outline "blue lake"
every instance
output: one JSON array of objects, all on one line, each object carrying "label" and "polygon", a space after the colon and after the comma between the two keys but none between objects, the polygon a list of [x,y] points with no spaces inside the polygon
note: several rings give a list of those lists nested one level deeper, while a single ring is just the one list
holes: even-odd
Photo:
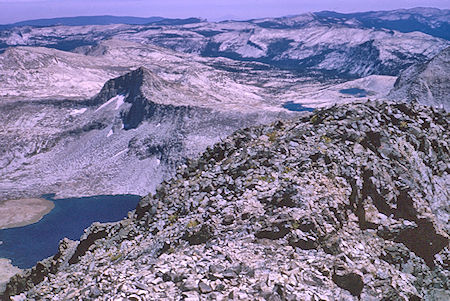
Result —
[{"label": "blue lake", "polygon": [[353,95],[357,97],[365,97],[369,94],[368,93],[366,90],[357,88],[351,88],[347,89],[342,89],[338,91],[343,94]]},{"label": "blue lake", "polygon": [[307,111],[311,112],[315,110],[314,108],[304,107],[303,105],[296,103],[295,103],[292,101],[288,101],[283,104],[282,107],[290,111]]},{"label": "blue lake", "polygon": [[12,260],[13,265],[23,268],[29,268],[35,265],[39,261],[57,253],[59,241],[65,237],[74,240],[78,240],[86,228],[96,221],[103,222],[110,222],[120,220],[127,216],[128,212],[135,209],[141,196],[133,195],[97,196],[81,198],[52,199],[50,195],[46,195],[45,198],[53,201],[55,205],[54,209],[37,223],[22,227],[0,230],[0,240],[2,243],[0,246],[0,258],[8,258]]}]

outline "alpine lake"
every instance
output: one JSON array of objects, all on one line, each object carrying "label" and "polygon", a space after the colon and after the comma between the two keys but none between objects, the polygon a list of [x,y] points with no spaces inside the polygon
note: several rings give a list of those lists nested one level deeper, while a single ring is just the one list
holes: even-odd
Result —
[{"label": "alpine lake", "polygon": [[134,195],[105,195],[77,198],[57,199],[53,199],[53,195],[45,195],[41,197],[53,202],[55,206],[52,210],[36,223],[30,224],[25,226],[5,229],[0,230],[0,258],[5,258],[10,259],[13,265],[23,269],[32,267],[39,261],[57,253],[59,241],[65,237],[74,240],[79,240],[85,229],[90,226],[93,222],[109,222],[118,221],[126,217],[128,212],[135,209],[140,199],[140,196]]}]

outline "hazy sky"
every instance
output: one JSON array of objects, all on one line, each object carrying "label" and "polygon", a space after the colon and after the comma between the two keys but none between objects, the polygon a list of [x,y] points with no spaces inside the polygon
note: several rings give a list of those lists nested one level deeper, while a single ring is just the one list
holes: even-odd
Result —
[{"label": "hazy sky", "polygon": [[23,20],[45,18],[87,15],[123,15],[145,17],[154,16],[186,18],[184,17],[202,17],[210,20],[237,19],[290,15],[313,11],[330,10],[342,12],[349,12],[375,10],[387,10],[400,8],[425,7],[450,8],[450,0],[190,0],[78,0],[0,0],[0,24],[10,23]]}]

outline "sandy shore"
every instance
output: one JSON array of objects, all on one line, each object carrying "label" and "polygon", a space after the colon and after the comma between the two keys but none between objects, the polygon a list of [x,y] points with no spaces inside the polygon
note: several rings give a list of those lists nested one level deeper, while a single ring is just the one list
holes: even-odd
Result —
[{"label": "sandy shore", "polygon": [[[19,227],[38,222],[45,215],[51,211],[54,207],[54,203],[44,199],[36,199],[30,198],[28,199],[24,199],[1,201],[0,204],[0,229]],[[9,259],[0,258],[0,296],[5,288],[6,284],[12,276],[22,271],[20,269],[12,265]],[[0,248],[2,242],[0,240]]]},{"label": "sandy shore", "polygon": [[29,198],[29,199],[8,200],[0,202],[0,229],[12,228],[16,227],[20,227],[38,222],[45,215],[51,211],[54,207],[54,203],[48,200],[42,199]]}]

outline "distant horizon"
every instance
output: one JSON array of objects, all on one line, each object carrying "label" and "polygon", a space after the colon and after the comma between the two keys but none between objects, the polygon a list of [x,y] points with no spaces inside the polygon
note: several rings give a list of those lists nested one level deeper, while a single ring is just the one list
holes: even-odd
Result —
[{"label": "distant horizon", "polygon": [[379,11],[388,11],[404,9],[423,8],[450,9],[450,2],[446,0],[430,0],[426,1],[412,0],[370,0],[362,2],[355,0],[344,0],[340,1],[328,0],[248,0],[243,2],[239,0],[197,0],[188,2],[181,0],[157,0],[149,2],[142,0],[67,0],[63,2],[55,0],[0,0],[0,24],[4,25],[33,20],[67,18],[104,16],[123,17],[135,17],[140,18],[159,17],[171,19],[177,19],[196,18],[205,19],[209,21],[244,20],[266,18],[272,18],[324,11],[332,11],[342,13],[349,13]]},{"label": "distant horizon", "polygon": [[26,22],[38,20],[48,20],[63,19],[78,18],[101,17],[108,17],[127,18],[131,18],[148,19],[152,18],[171,19],[183,19],[196,18],[212,22],[231,21],[239,21],[255,19],[274,18],[279,18],[299,15],[311,13],[315,13],[327,11],[330,11],[343,14],[362,13],[382,11],[408,10],[415,9],[427,9],[450,10],[445,8],[429,7],[420,6],[418,7],[404,8],[381,10],[372,10],[362,11],[346,12],[335,10],[330,10],[310,11],[297,14],[274,16],[264,16],[256,18],[252,18],[232,19],[228,19],[212,20],[198,16],[190,16],[175,18],[162,16],[160,15],[143,16],[129,15],[113,15],[109,14],[89,15],[62,16],[58,16],[46,18],[26,19],[15,22],[9,23],[0,23],[0,25],[13,25],[11,24]]}]

